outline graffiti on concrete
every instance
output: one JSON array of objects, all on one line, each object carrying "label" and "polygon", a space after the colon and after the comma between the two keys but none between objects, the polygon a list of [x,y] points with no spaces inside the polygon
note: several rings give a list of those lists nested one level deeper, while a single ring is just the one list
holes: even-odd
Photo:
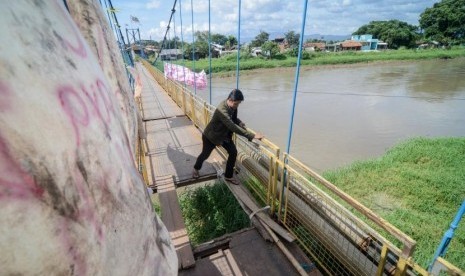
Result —
[{"label": "graffiti on concrete", "polygon": [[0,1],[0,36],[0,148],[0,275],[19,274],[24,275],[47,274],[96,275],[171,275],[177,273],[177,258],[167,230],[155,214],[142,179],[135,165],[134,151],[137,135],[137,111],[121,57],[115,40],[97,0],[68,1],[68,10],[61,0],[43,1]]}]

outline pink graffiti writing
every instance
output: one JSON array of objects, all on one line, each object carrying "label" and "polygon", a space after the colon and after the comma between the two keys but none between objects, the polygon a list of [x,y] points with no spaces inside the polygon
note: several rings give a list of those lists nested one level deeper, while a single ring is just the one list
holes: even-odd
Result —
[{"label": "pink graffiti writing", "polygon": [[69,86],[65,86],[58,89],[58,93],[59,99],[63,109],[71,121],[74,129],[78,146],[80,143],[79,125],[86,126],[89,124],[89,116],[88,111],[86,105],[83,100],[73,87]]},{"label": "pink graffiti writing", "polygon": [[0,137],[0,200],[6,198],[25,199],[38,198],[42,197],[44,190],[36,184],[32,177],[25,171],[21,167],[16,160],[12,157],[6,144],[2,137]]},{"label": "pink graffiti writing", "polygon": [[110,98],[109,91],[102,80],[98,79],[95,82],[87,86],[83,84],[78,85],[78,89],[68,85],[62,86],[58,88],[58,97],[62,107],[72,124],[75,132],[77,142],[78,146],[80,143],[81,135],[80,131],[82,127],[87,127],[94,116],[106,126],[110,123],[114,110]]},{"label": "pink graffiti writing", "polygon": [[63,45],[65,48],[70,50],[79,56],[83,57],[83,58],[87,57],[87,53],[83,39],[79,32],[77,27],[71,17],[68,11],[66,11],[63,5],[62,1],[53,1],[54,7],[55,9],[59,10],[59,14],[64,17],[66,22],[69,23],[68,26],[71,30],[70,36],[71,35],[74,37],[75,43],[71,43],[65,36],[62,36]]}]

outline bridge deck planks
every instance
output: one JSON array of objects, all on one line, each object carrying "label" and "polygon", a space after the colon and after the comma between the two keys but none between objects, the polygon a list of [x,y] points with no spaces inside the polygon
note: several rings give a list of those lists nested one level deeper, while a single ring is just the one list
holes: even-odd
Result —
[{"label": "bridge deck planks", "polygon": [[178,257],[179,269],[185,269],[195,265],[195,261],[191,245],[185,226],[179,204],[175,186],[171,175],[160,177],[157,183],[157,189],[159,197],[161,209],[161,218],[166,227],[169,232]]},{"label": "bridge deck planks", "polygon": [[141,100],[142,104],[142,116],[144,121],[154,120],[173,117],[178,116],[184,116],[184,113],[170,97],[167,93],[164,92],[162,87],[157,83],[146,69],[140,66],[139,70],[141,78],[142,86]]},{"label": "bridge deck planks", "polygon": [[[199,130],[185,117],[177,117],[173,118],[145,122],[147,149],[146,158],[149,169],[148,172],[150,184],[154,185],[159,176],[173,175],[176,185],[192,181],[192,173],[195,162],[202,149],[201,134]],[[223,158],[214,150],[209,159],[203,165],[201,172],[201,176],[216,176],[216,170],[212,164],[214,160],[223,161]]]},{"label": "bridge deck planks", "polygon": [[[201,132],[196,128],[188,118],[184,116],[183,112],[152,77],[148,71],[141,65],[137,65],[140,73],[142,85],[142,91],[141,95],[143,124],[146,134],[146,160],[149,183],[150,187],[155,187],[158,176],[173,175],[176,186],[197,181],[192,178],[192,171],[197,157],[200,153],[202,148]],[[212,155],[203,165],[201,172],[201,177],[203,180],[212,178],[216,176],[216,169],[210,164],[216,160],[222,162],[223,158],[214,150]]]}]

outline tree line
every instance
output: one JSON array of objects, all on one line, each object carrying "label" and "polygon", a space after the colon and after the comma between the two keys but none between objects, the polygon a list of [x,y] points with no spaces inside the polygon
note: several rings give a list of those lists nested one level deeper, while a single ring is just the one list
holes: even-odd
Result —
[{"label": "tree line", "polygon": [[426,9],[420,14],[419,21],[419,26],[412,25],[398,20],[380,21],[373,21],[368,24],[361,26],[353,35],[371,34],[375,37],[388,43],[391,48],[397,49],[401,47],[411,48],[416,47],[418,42],[436,41],[441,44],[447,46],[465,44],[465,0],[443,0],[440,2],[436,3],[431,7]]},{"label": "tree line", "polygon": [[[465,0],[443,0],[426,9],[419,15],[419,26],[412,25],[399,20],[377,21],[372,21],[358,28],[352,35],[372,34],[374,38],[387,42],[390,49],[407,48],[415,48],[419,42],[437,41],[443,45],[456,45],[465,43]],[[181,42],[178,36],[164,41],[164,49],[172,48],[183,49],[186,54],[191,53],[194,49],[199,58],[203,58],[208,57],[208,43],[209,39],[207,31],[196,31],[194,43]],[[271,57],[279,54],[279,47],[277,43],[269,40],[269,33],[261,30],[259,34],[252,40],[248,46],[248,50],[254,47],[261,47],[262,51],[266,56]],[[211,42],[223,46],[227,51],[237,47],[237,40],[235,36],[231,35],[228,36],[216,33],[211,35]],[[293,31],[289,31],[283,35],[291,53],[296,55],[300,38],[300,34]],[[318,42],[319,40],[313,39],[306,42]],[[161,47],[161,43],[154,42],[157,46]]]}]

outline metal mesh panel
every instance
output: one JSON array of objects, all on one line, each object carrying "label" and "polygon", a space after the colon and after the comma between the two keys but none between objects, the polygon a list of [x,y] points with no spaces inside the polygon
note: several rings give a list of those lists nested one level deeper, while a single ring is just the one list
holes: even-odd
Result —
[{"label": "metal mesh panel", "polygon": [[377,268],[365,255],[360,249],[365,242],[369,237],[367,233],[360,229],[348,218],[344,216],[344,212],[340,206],[334,205],[334,201],[303,177],[289,168],[287,168],[286,179],[287,177],[287,188],[284,195],[285,206],[282,219],[287,228],[295,234],[301,236],[301,241],[316,258],[320,260],[326,260],[324,267],[333,274],[342,275],[374,275]]},{"label": "metal mesh panel", "polygon": [[[345,193],[310,169],[305,166],[300,162],[290,156],[286,155],[286,162],[289,168],[291,168],[309,182],[309,183],[331,195],[331,199],[338,205],[343,212],[343,216],[353,221],[354,225],[370,235],[370,242],[377,240],[382,244],[386,243],[388,246],[398,254],[402,254],[410,256],[415,245],[415,241],[378,216]],[[403,252],[395,246],[395,244],[403,247]],[[368,224],[376,228],[376,231],[369,227]],[[379,234],[379,231],[383,231],[384,235]],[[351,208],[350,212],[346,209]]]}]

